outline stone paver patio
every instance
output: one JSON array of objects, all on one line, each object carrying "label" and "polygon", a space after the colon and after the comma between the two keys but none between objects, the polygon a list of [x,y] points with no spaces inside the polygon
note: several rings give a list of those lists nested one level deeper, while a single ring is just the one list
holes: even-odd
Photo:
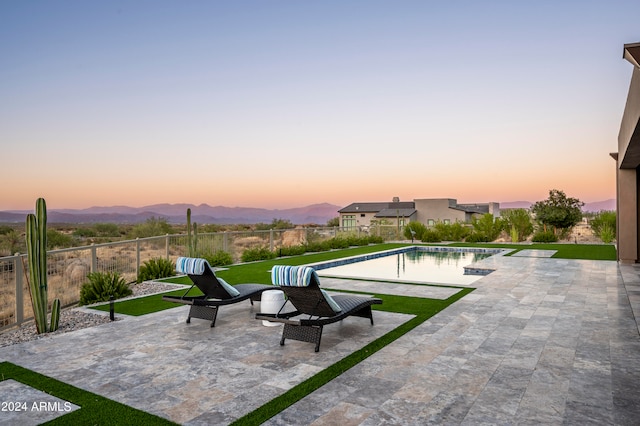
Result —
[{"label": "stone paver patio", "polygon": [[[616,262],[493,256],[480,263],[497,270],[473,284],[476,290],[308,396],[266,421],[266,425],[369,425],[392,424],[414,425],[437,424],[466,425],[489,424],[584,424],[636,425],[640,423],[640,335],[636,319],[640,312],[640,267]],[[215,329],[203,320],[184,323],[187,307],[181,306],[171,310],[24,343],[0,349],[2,359],[131,406],[188,425],[227,424],[258,407],[307,378],[407,321],[411,316],[375,311],[373,328],[364,318],[353,318],[325,327],[320,353],[314,353],[312,344],[290,341],[279,347],[280,327],[265,327],[253,317],[260,307],[242,303],[222,308]],[[36,424],[40,421],[25,413],[0,412],[0,424]],[[396,286],[378,282],[359,282],[358,290],[392,294]],[[28,391],[9,380],[0,383],[0,394],[6,399]],[[341,288],[348,283],[323,279],[326,287]],[[407,286],[407,293],[419,297],[420,286]]]}]

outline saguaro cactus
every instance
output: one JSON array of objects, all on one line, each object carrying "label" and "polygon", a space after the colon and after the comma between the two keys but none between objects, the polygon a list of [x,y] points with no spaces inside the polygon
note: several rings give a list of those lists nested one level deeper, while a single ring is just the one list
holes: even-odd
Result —
[{"label": "saguaro cactus", "polygon": [[36,207],[35,214],[28,214],[26,220],[26,242],[28,254],[29,276],[27,279],[29,285],[32,305],[38,334],[44,333],[57,330],[59,321],[60,311],[60,303],[59,299],[55,299],[52,306],[51,321],[51,326],[47,327],[48,296],[47,291],[47,238],[46,231],[47,221],[46,204],[44,198],[39,198],[36,202]]},{"label": "saguaro cactus", "polygon": [[189,257],[197,257],[197,246],[198,240],[197,225],[194,221],[193,226],[193,239],[192,235],[191,210],[189,207],[187,210],[187,249]]}]

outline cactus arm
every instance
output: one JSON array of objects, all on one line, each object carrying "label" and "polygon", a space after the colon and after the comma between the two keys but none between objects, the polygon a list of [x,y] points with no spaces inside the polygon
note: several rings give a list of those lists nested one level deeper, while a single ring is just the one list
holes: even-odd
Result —
[{"label": "cactus arm", "polygon": [[41,294],[40,302],[42,305],[43,327],[47,332],[52,330],[46,328],[48,327],[46,319],[48,310],[48,279],[47,256],[47,216],[46,203],[43,197],[36,200],[36,215],[38,231],[38,267],[40,271],[39,278],[40,296]]},{"label": "cactus arm", "polygon": [[46,321],[46,298],[43,302],[40,284],[41,280],[40,271],[41,273],[39,257],[40,259],[38,232],[38,225],[36,216],[28,213],[26,221],[26,240],[28,256],[29,270],[29,286],[33,310],[34,317],[38,334],[47,332]]},{"label": "cactus arm", "polygon": [[194,232],[193,241],[193,250],[192,257],[197,257],[198,255],[198,247],[197,249],[198,243],[198,238],[197,223],[194,222],[193,225],[193,234]]},{"label": "cactus arm", "polygon": [[61,310],[60,299],[56,298],[53,302],[51,312],[51,320],[50,331],[53,331],[52,332],[57,330],[59,326],[60,310]]},{"label": "cactus arm", "polygon": [[47,300],[47,285],[48,281],[47,277],[48,273],[47,268],[47,219],[46,204],[44,198],[39,198],[36,202],[36,213],[38,232],[38,251],[39,259],[40,279],[40,287],[45,304]]},{"label": "cactus arm", "polygon": [[189,257],[193,257],[194,253],[193,252],[192,242],[191,225],[191,210],[189,207],[187,210],[187,254]]}]

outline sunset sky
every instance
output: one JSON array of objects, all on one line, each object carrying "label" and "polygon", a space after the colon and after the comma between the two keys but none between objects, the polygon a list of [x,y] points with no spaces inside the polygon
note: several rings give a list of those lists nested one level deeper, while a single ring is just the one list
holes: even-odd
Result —
[{"label": "sunset sky", "polygon": [[2,149],[0,210],[33,209],[37,197],[45,197],[50,209],[121,205],[137,207],[158,203],[184,203],[267,208],[286,208],[326,202],[345,206],[349,203],[451,197],[462,203],[481,202],[537,201],[547,198],[550,189],[558,189],[587,203],[615,198],[615,164],[608,153],[617,151],[617,138],[633,66],[622,58],[624,43],[640,42],[640,1],[375,1],[279,1],[28,1],[8,0],[0,2],[0,145]]}]

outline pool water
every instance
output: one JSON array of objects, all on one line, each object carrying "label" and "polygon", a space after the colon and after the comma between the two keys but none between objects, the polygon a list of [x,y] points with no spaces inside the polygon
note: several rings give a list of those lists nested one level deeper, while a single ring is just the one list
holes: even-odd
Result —
[{"label": "pool water", "polygon": [[398,281],[406,281],[441,284],[469,285],[488,273],[487,271],[479,275],[466,273],[465,267],[492,255],[494,253],[467,251],[430,251],[415,249],[406,251],[391,253],[385,256],[371,259],[348,263],[318,270],[318,275],[335,277]]}]

